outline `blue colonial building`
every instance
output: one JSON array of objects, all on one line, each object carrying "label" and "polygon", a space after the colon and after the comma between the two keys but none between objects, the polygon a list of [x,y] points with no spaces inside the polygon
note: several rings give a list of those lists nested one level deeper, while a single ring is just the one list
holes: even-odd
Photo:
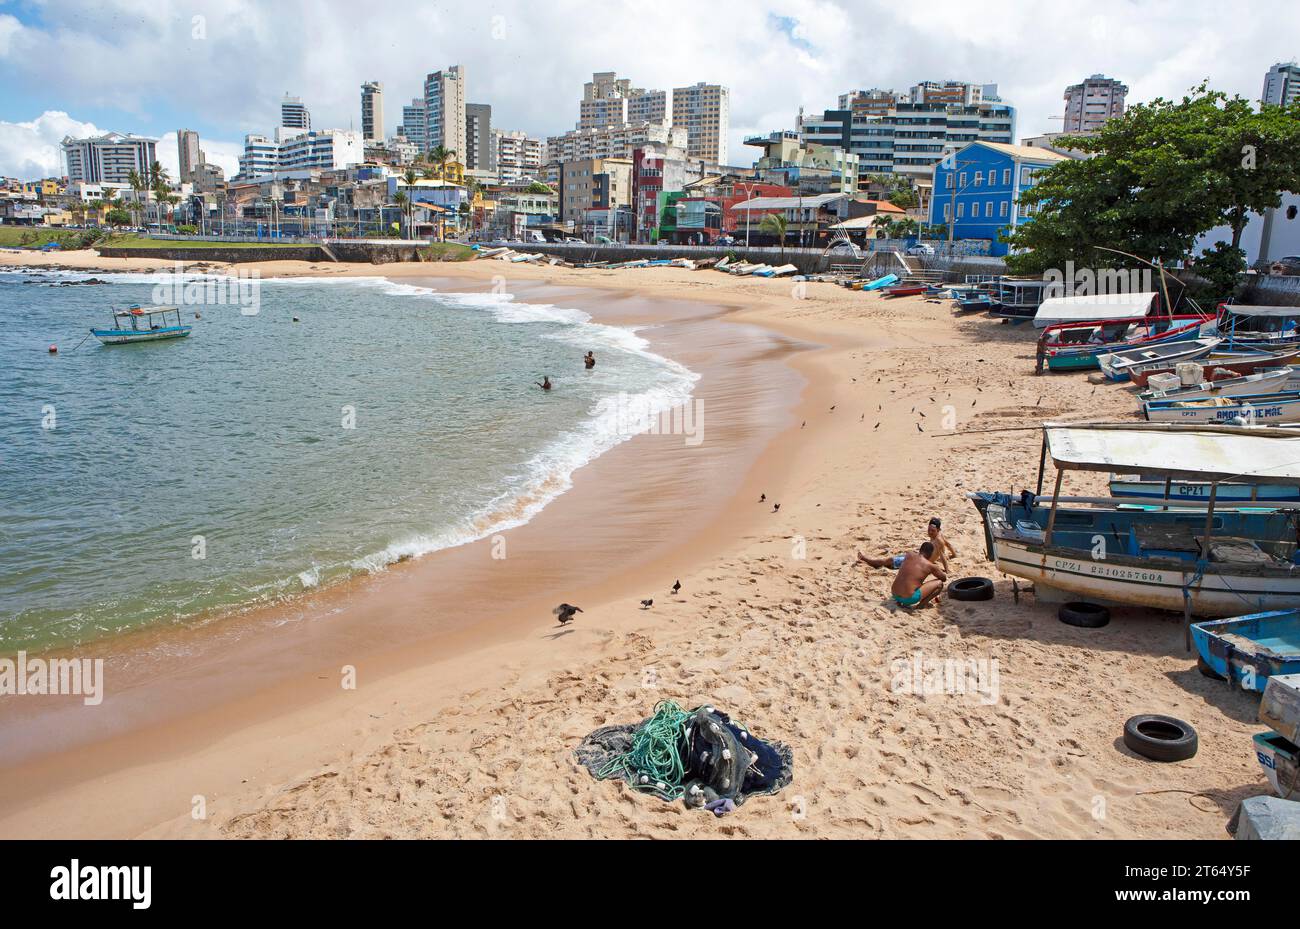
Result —
[{"label": "blue colonial building", "polygon": [[935,169],[933,194],[930,206],[930,223],[935,224],[952,224],[954,240],[989,240],[989,255],[1006,256],[1009,246],[999,238],[1002,234],[1031,219],[1033,214],[1019,204],[1020,194],[1035,185],[1039,174],[1068,157],[1046,149],[976,140],[940,161]]}]

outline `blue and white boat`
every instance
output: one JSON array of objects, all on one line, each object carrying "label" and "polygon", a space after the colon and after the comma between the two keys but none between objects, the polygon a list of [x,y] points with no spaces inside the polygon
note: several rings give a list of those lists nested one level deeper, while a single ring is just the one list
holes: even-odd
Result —
[{"label": "blue and white boat", "polygon": [[1192,624],[1192,637],[1202,662],[1218,676],[1247,689],[1263,693],[1271,676],[1300,674],[1300,610],[1282,610],[1257,613]]},{"label": "blue and white boat", "polygon": [[[1213,486],[1210,482],[1158,479],[1151,475],[1114,475],[1109,482],[1110,492],[1113,497],[1132,498],[1134,503],[1144,503],[1148,500],[1165,500],[1170,499],[1203,503],[1208,501]],[[1287,503],[1300,503],[1300,485],[1289,486],[1283,485],[1224,482],[1217,485],[1217,500],[1222,503],[1249,504],[1272,506]]]},{"label": "blue and white boat", "polygon": [[[164,340],[187,337],[193,327],[182,323],[179,308],[173,306],[148,308],[137,306],[113,312],[113,328],[105,329],[90,328],[90,332],[105,345],[111,345]],[[175,323],[170,321],[174,315]]]},{"label": "blue and white boat", "polygon": [[[1294,487],[1300,484],[1300,433],[1286,429],[1213,426],[1045,424],[1044,456],[1036,494],[977,493],[969,495],[984,519],[988,556],[1002,572],[1034,583],[1037,597],[1048,602],[1073,599],[1184,612],[1185,616],[1223,617],[1258,611],[1300,608],[1300,548],[1297,544],[1300,507],[1219,502],[1217,490],[1226,481]],[[1133,507],[1131,498],[1061,496],[1064,473],[1074,470],[1135,473],[1211,484],[1208,500],[1144,500],[1145,507]],[[1052,496],[1043,497],[1043,475],[1048,457],[1058,470]]]},{"label": "blue and white boat", "polygon": [[1150,400],[1142,403],[1143,414],[1150,422],[1181,423],[1238,423],[1244,425],[1276,425],[1300,423],[1300,391],[1283,391],[1266,394],[1251,394],[1233,397],[1216,397],[1194,400]]}]

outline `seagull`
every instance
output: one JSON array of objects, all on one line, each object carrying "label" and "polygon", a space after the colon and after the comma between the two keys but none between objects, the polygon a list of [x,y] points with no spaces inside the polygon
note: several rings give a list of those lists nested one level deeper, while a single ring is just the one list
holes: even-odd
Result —
[{"label": "seagull", "polygon": [[781,504],[777,502],[774,506],[774,507],[772,512],[775,513],[779,511]]},{"label": "seagull", "polygon": [[643,609],[649,609],[653,604],[653,599],[645,599],[640,601],[641,605]]},{"label": "seagull", "polygon": [[922,428],[921,424],[917,423],[916,425],[917,425],[918,432],[924,432],[923,428]]},{"label": "seagull", "polygon": [[575,613],[580,613],[584,611],[580,608],[566,603],[562,603],[553,610],[553,614],[558,618],[560,624],[563,625],[573,620]]},{"label": "seagull", "polygon": [[832,407],[830,407],[830,411],[834,411],[836,409],[836,405],[832,405]]},{"label": "seagull", "polygon": [[762,503],[766,501],[766,493],[761,493],[759,502]]},{"label": "seagull", "polygon": [[880,422],[877,422],[873,428],[873,431],[878,430],[881,424]]},{"label": "seagull", "polygon": [[678,578],[671,589],[672,594],[675,595],[679,592],[682,586]]}]

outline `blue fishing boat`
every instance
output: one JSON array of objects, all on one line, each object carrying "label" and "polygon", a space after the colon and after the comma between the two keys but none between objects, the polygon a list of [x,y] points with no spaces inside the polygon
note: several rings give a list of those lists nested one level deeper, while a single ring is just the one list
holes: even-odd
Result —
[{"label": "blue fishing boat", "polygon": [[1247,689],[1263,692],[1271,675],[1300,674],[1300,610],[1281,610],[1256,613],[1192,624],[1192,637],[1200,657],[1206,667],[1218,676]]},{"label": "blue fishing boat", "polygon": [[1224,340],[1223,351],[1277,351],[1288,347],[1300,345],[1300,306],[1274,306],[1222,304],[1219,308],[1218,331]]},{"label": "blue fishing boat", "polygon": [[112,312],[114,327],[106,329],[91,328],[89,332],[106,345],[110,345],[163,340],[186,337],[192,330],[192,326],[182,324],[179,307],[165,307],[145,308],[138,305]]},{"label": "blue fishing boat", "polygon": [[[1300,481],[1300,431],[1265,427],[1046,424],[1037,491],[1018,494],[979,492],[968,495],[983,518],[988,556],[1002,572],[1034,583],[1037,597],[1048,602],[1080,599],[1095,603],[1142,606],[1207,617],[1238,616],[1248,611],[1300,609],[1300,572],[1296,508],[1255,502],[1227,503],[1219,501],[1217,488],[1227,481],[1295,487]],[[1211,484],[1208,500],[1146,499],[1137,507],[1131,498],[1061,496],[1063,476],[1073,470],[1136,473]],[[1044,496],[1043,474],[1049,459],[1057,468],[1055,491]]]}]

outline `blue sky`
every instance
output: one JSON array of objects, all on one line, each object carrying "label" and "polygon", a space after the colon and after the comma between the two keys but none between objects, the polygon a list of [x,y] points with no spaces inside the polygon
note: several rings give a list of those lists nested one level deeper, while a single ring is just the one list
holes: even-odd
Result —
[{"label": "blue sky", "polygon": [[902,90],[922,79],[950,79],[999,84],[1003,97],[1018,108],[1020,136],[1058,129],[1064,87],[1098,71],[1126,81],[1133,101],[1180,94],[1206,77],[1218,88],[1255,98],[1270,64],[1300,56],[1300,34],[1293,0],[1247,0],[1226,29],[1223,4],[1206,0],[1093,0],[1084,11],[1074,5],[1013,0],[932,0],[916,4],[862,0],[655,0],[608,0],[597,17],[588,2],[495,0],[474,2],[315,0],[0,0],[0,175],[55,170],[60,133],[91,127],[164,136],[163,161],[175,163],[174,130],[197,128],[210,155],[229,166],[245,132],[270,132],[285,91],[304,98],[317,126],[345,128],[359,124],[359,84],[382,80],[389,133],[428,72],[460,62],[468,71],[471,102],[492,103],[494,125],[547,135],[573,127],[583,82],[596,70],[615,70],[642,86],[668,88],[705,80],[731,87],[731,162],[748,165],[757,151],[741,145],[742,137],[792,127],[800,106],[818,113],[848,89],[878,86]]}]

